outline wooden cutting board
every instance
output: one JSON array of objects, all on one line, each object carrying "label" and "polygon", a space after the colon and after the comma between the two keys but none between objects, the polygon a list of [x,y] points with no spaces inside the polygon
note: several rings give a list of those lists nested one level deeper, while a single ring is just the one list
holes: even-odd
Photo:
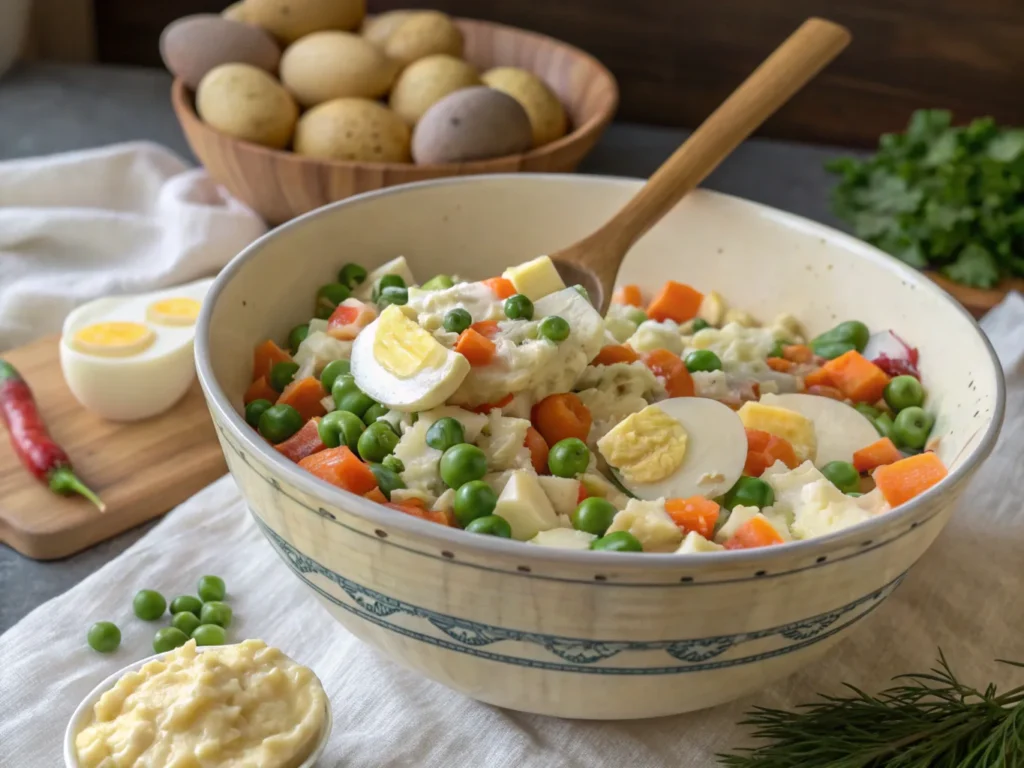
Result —
[{"label": "wooden cutting board", "polygon": [[0,423],[0,541],[34,559],[53,559],[70,555],[169,511],[226,472],[226,467],[198,381],[178,404],[162,415],[141,422],[121,423],[107,421],[84,408],[72,395],[63,378],[59,361],[59,337],[53,336],[5,353],[3,357],[16,367],[32,389],[50,434],[67,450],[78,476],[105,500],[107,511],[102,514],[84,498],[56,496],[32,476],[16,457],[4,427]]}]

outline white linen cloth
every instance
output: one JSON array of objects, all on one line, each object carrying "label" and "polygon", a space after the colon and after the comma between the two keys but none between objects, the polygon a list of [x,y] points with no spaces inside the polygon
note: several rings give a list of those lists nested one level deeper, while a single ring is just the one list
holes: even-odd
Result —
[{"label": "white linen cloth", "polygon": [[146,291],[179,284],[213,274],[267,229],[257,215],[216,186],[202,169],[194,169],[170,151],[153,143],[138,142],[41,157],[0,162],[0,352],[45,334],[59,332],[65,317],[77,305],[102,296]]}]

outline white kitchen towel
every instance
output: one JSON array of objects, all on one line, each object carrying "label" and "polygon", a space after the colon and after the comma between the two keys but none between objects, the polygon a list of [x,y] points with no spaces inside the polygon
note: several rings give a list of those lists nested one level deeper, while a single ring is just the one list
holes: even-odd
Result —
[{"label": "white kitchen towel", "polygon": [[168,150],[153,143],[139,142],[41,157],[0,162],[0,352],[47,333],[58,333],[66,316],[76,305],[101,296],[145,291],[182,283],[213,274],[267,229],[258,216],[218,187],[201,169],[194,169]]},{"label": "white kitchen towel", "polygon": [[[470,700],[376,655],[341,627],[278,558],[253,523],[230,477],[222,479],[175,510],[133,547],[63,595],[41,606],[0,638],[0,766],[59,768],[63,730],[76,705],[97,683],[121,667],[148,654],[156,626],[133,618],[130,599],[137,588],[156,588],[169,597],[193,591],[198,576],[210,573],[225,577],[236,620],[230,631],[232,638],[260,637],[313,668],[325,685],[334,709],[334,732],[320,765],[326,768],[451,768],[546,768],[561,767],[700,768],[713,765],[715,754],[741,743],[747,731],[736,723],[752,705],[789,707],[811,700],[817,691],[837,692],[843,680],[875,692],[895,674],[929,669],[940,645],[962,680],[983,687],[992,679],[1007,687],[1024,682],[1024,673],[993,663],[994,658],[1024,659],[1024,617],[1019,602],[1024,583],[1019,554],[1024,550],[1024,461],[1024,299],[1016,294],[987,316],[983,324],[1000,354],[1008,382],[1007,417],[998,446],[972,482],[954,519],[894,594],[823,660],[747,699],[702,712],[647,721],[617,722],[574,722],[502,710]],[[115,620],[123,631],[122,647],[110,657],[93,652],[85,643],[86,628],[96,620]]]}]

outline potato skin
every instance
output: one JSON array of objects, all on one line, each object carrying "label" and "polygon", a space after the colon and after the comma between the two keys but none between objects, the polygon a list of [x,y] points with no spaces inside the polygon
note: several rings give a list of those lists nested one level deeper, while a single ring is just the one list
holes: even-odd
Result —
[{"label": "potato skin", "polygon": [[286,49],[281,59],[280,69],[281,81],[301,105],[308,107],[336,98],[351,97],[378,98],[388,92],[398,72],[399,65],[362,37],[352,33],[331,30],[312,33],[298,40]]},{"label": "potato skin", "polygon": [[159,43],[160,53],[165,67],[194,91],[205,74],[215,67],[227,63],[247,63],[271,73],[276,72],[281,53],[277,42],[264,30],[242,22],[227,19],[215,14],[196,14],[177,19],[164,28]]},{"label": "potato skin", "polygon": [[408,10],[394,10],[371,16],[365,18],[359,33],[370,42],[383,49],[387,41],[397,27],[416,12]]},{"label": "potato skin", "polygon": [[446,54],[436,54],[417,60],[403,70],[394,84],[389,101],[389,106],[404,120],[411,125],[415,124],[432,105],[445,96],[461,88],[480,85],[480,80],[476,71],[472,66],[461,60]]},{"label": "potato skin", "polygon": [[196,107],[199,117],[214,128],[238,139],[278,149],[286,147],[290,141],[298,115],[298,108],[292,97],[277,80],[263,70],[247,64],[232,63],[218,66],[208,72],[199,84],[196,96]]},{"label": "potato skin", "polygon": [[415,61],[434,54],[445,54],[458,58],[463,56],[464,40],[461,32],[447,15],[437,11],[423,11],[412,13],[394,28],[385,41],[385,51],[388,56],[404,64],[409,64]]},{"label": "potato skin", "polygon": [[484,86],[478,86],[458,90],[444,97],[428,109],[414,129],[412,143],[412,152],[415,162],[422,164],[452,163],[486,159],[520,153],[530,148],[532,140],[530,122],[524,109],[516,100],[504,93]]},{"label": "potato skin", "polygon": [[284,44],[290,44],[302,37],[313,32],[332,29],[346,31],[357,29],[365,16],[366,0],[244,0],[244,14],[247,21],[264,28]]},{"label": "potato skin", "polygon": [[327,159],[372,162],[410,162],[410,129],[399,117],[380,103],[360,98],[340,98],[323,103],[305,113],[300,119],[296,128],[294,146],[296,153],[304,156]]},{"label": "potato skin", "polygon": [[506,93],[516,99],[524,108],[531,121],[533,137],[533,146],[537,147],[555,140],[566,134],[568,127],[568,119],[563,106],[550,87],[534,74],[523,69],[512,67],[499,67],[486,71],[481,79],[486,85]]}]

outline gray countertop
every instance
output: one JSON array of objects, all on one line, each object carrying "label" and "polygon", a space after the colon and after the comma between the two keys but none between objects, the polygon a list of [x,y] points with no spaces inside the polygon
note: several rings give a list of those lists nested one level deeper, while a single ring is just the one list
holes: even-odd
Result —
[{"label": "gray countertop", "polygon": [[[194,162],[169,103],[170,77],[156,70],[103,67],[74,67],[38,64],[16,69],[0,80],[0,160],[52,153],[144,138],[164,145]],[[756,139],[743,145],[706,182],[707,187],[764,203],[833,225],[837,223],[828,211],[829,179],[822,166],[824,161],[841,150]],[[52,562],[34,562],[0,544],[0,633],[7,629],[31,610],[70,587],[130,546],[154,524],[150,523],[70,558]],[[623,124],[612,125],[580,170],[586,173],[646,177],[669,155],[685,136],[684,131]]]}]

